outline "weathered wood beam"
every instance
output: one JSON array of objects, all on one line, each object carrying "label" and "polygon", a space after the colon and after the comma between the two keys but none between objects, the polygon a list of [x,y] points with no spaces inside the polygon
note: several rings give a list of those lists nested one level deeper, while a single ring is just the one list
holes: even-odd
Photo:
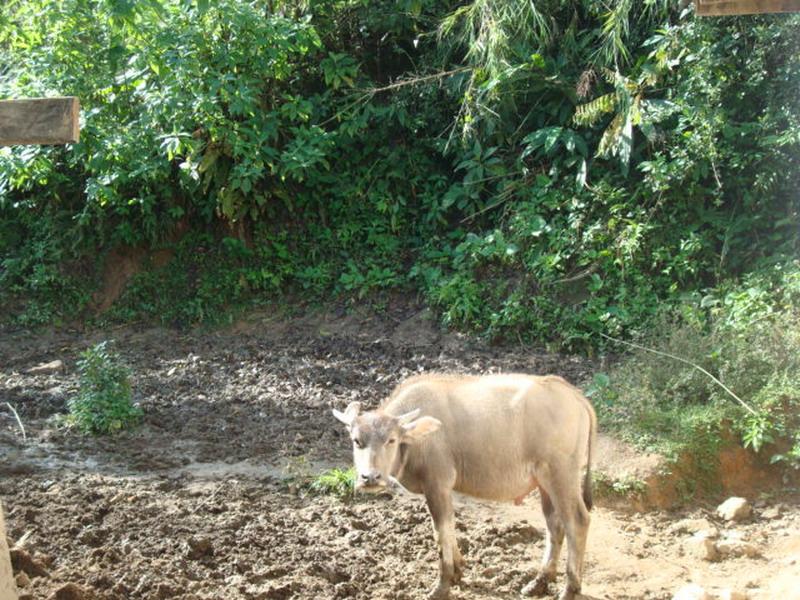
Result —
[{"label": "weathered wood beam", "polygon": [[79,138],[79,100],[75,97],[11,100],[0,100],[0,146],[21,145],[41,145],[75,143]]},{"label": "weathered wood beam", "polygon": [[17,600],[18,596],[12,569],[2,510],[2,506],[0,504],[0,600]]},{"label": "weathered wood beam", "polygon": [[795,12],[800,12],[800,0],[695,0],[696,14],[700,16],[717,16],[759,14]]}]

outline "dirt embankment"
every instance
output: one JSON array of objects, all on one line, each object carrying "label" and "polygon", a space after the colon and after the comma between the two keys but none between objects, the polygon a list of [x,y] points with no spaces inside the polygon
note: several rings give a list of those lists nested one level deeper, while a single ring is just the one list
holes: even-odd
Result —
[{"label": "dirt embankment", "polygon": [[[27,429],[28,441],[23,442],[11,415],[0,417],[0,495],[6,507],[9,539],[15,545],[16,569],[24,597],[74,599],[419,598],[431,587],[436,573],[436,552],[424,503],[417,498],[343,500],[300,495],[287,484],[286,475],[350,462],[348,440],[329,412],[355,399],[374,406],[402,378],[421,371],[558,373],[575,382],[586,381],[593,367],[583,360],[513,348],[488,348],[438,333],[423,314],[373,321],[343,316],[270,321],[266,316],[227,332],[185,335],[158,329],[128,329],[87,334],[6,332],[0,341],[0,398],[16,407]],[[704,505],[678,515],[660,512],[641,514],[601,507],[593,513],[584,591],[593,598],[669,598],[680,584],[690,581],[745,590],[753,599],[788,598],[800,587],[800,511],[784,497],[761,497],[752,520],[735,526],[722,522]],[[458,500],[459,537],[469,563],[464,585],[453,593],[456,600],[516,597],[542,558],[544,524],[534,495],[520,507]],[[80,349],[110,336],[133,370],[136,396],[147,416],[140,429],[109,438],[86,438],[56,429],[47,418],[61,411],[78,384],[73,364]],[[727,555],[712,563],[691,553],[692,526],[679,525],[684,517],[705,518],[721,540],[734,534],[757,549],[756,555]],[[64,361],[65,370],[28,375],[28,367],[57,358]]]}]

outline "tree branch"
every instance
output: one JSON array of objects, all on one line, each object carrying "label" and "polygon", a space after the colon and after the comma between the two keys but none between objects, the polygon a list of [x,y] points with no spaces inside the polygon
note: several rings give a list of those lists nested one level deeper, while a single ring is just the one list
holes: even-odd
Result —
[{"label": "tree branch", "polygon": [[717,378],[705,369],[694,363],[686,359],[664,352],[656,350],[634,343],[615,338],[601,332],[598,334],[614,342],[622,344],[676,360],[692,367],[698,370],[707,376],[717,384],[749,412],[754,415],[758,413],[746,403]]}]

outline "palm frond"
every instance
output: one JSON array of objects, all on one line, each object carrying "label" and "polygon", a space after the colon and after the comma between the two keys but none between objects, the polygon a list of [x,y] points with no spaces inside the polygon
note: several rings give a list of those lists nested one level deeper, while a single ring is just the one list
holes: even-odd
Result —
[{"label": "palm frond", "polygon": [[589,102],[576,107],[576,111],[573,117],[573,124],[580,126],[590,126],[598,122],[603,115],[614,112],[616,105],[616,93],[609,93],[596,98]]},{"label": "palm frond", "polygon": [[599,157],[607,158],[613,155],[625,123],[625,113],[618,113],[611,122],[604,132],[599,144],[596,154]]}]

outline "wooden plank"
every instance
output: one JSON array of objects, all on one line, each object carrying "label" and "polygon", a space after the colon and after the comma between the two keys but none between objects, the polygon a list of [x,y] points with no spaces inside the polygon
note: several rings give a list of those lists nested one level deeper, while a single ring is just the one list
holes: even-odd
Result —
[{"label": "wooden plank", "polygon": [[18,596],[10,560],[9,548],[8,548],[5,528],[2,510],[2,505],[0,505],[0,600],[17,600]]},{"label": "wooden plank", "polygon": [[79,102],[77,97],[63,97],[57,98],[10,100],[0,100],[0,146],[39,144],[40,145],[73,143],[79,140]]},{"label": "wooden plank", "polygon": [[696,0],[696,12],[697,16],[716,16],[796,12],[800,12],[800,0]]}]

